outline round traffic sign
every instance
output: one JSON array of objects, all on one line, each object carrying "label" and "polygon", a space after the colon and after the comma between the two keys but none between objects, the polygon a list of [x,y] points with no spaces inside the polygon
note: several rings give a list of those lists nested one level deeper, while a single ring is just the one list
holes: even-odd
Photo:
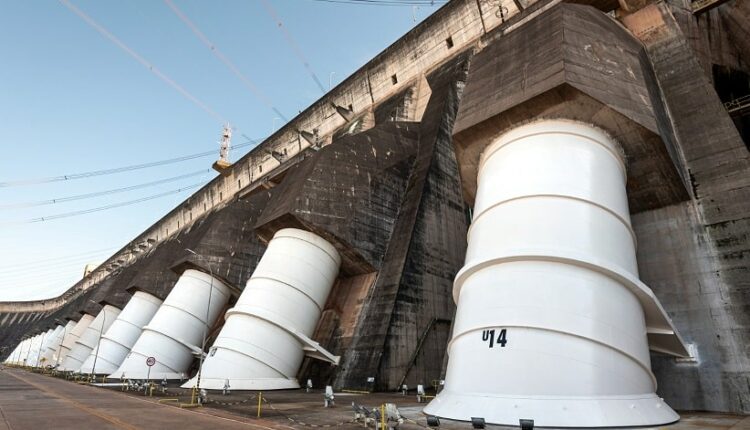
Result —
[{"label": "round traffic sign", "polygon": [[156,361],[155,357],[148,357],[146,361],[147,366],[151,367],[152,366],[156,363]]}]

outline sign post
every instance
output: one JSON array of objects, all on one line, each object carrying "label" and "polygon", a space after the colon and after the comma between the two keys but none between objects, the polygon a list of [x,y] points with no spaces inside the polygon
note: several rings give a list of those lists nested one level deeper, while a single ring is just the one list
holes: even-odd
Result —
[{"label": "sign post", "polygon": [[148,385],[144,392],[144,397],[148,391],[151,385],[150,380],[150,372],[151,368],[156,362],[156,358],[151,356],[146,359],[146,363],[148,367],[147,376],[147,381]]}]

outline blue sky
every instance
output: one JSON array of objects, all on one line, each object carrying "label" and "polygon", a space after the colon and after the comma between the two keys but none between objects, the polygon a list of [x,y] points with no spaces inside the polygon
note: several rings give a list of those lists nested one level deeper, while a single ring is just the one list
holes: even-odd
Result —
[{"label": "blue sky", "polygon": [[[49,177],[156,161],[217,149],[221,123],[156,76],[58,1],[44,0],[3,2],[0,28],[0,182]],[[132,200],[207,181],[215,175],[206,171],[215,157],[205,157],[187,162],[86,179],[22,186],[0,187],[0,300],[25,300],[57,296],[79,279],[87,262],[101,262],[193,192],[188,191],[125,207],[62,219],[33,223],[26,220]],[[277,115],[255,97],[229,69],[214,56],[162,0],[110,1],[70,0],[77,7],[222,117],[228,119],[241,133],[251,137],[263,137],[282,124]],[[209,2],[205,1],[173,0],[175,4],[289,119],[323,95],[259,0]],[[415,25],[436,10],[438,6],[398,7],[338,4],[308,0],[269,0],[324,86],[328,86],[332,71],[334,86]],[[152,187],[94,198],[32,207],[8,206],[130,186],[190,173],[194,176]],[[236,160],[251,148],[244,148],[231,155]],[[246,140],[236,134],[233,144]]]}]

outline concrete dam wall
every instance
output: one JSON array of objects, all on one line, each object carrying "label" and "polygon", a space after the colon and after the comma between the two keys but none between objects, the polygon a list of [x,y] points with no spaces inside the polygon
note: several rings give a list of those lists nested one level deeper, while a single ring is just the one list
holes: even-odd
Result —
[{"label": "concrete dam wall", "polygon": [[[466,365],[458,364],[469,338],[485,347],[513,348],[531,327],[509,322],[507,314],[540,316],[568,312],[559,308],[568,289],[537,285],[527,276],[517,283],[538,296],[523,304],[503,276],[478,280],[479,272],[456,278],[464,265],[484,270],[491,264],[471,259],[483,231],[482,253],[495,253],[514,240],[528,244],[503,257],[504,268],[532,259],[560,275],[573,265],[603,285],[615,279],[622,287],[623,305],[610,312],[628,308],[634,340],[619,338],[619,328],[593,335],[577,329],[545,328],[564,349],[571,333],[609,346],[591,355],[621,353],[623,369],[637,367],[643,386],[633,389],[658,395],[673,409],[750,413],[750,136],[747,111],[730,108],[743,89],[725,87],[727,73],[750,82],[750,39],[745,28],[750,9],[748,2],[732,0],[695,13],[684,1],[528,0],[453,0],[392,45],[236,163],[124,247],[60,297],[34,302],[0,303],[0,358],[23,365],[34,355],[50,358],[37,365],[54,366],[66,342],[75,345],[73,322],[94,320],[105,306],[123,311],[136,293],[150,297],[154,307],[145,319],[112,325],[132,333],[126,342],[103,329],[107,341],[145,357],[170,342],[169,377],[194,377],[202,352],[215,385],[229,378],[250,389],[261,387],[294,388],[308,379],[340,389],[393,390],[446,379],[446,392],[456,393]],[[601,179],[586,177],[590,156],[540,149],[539,165],[497,164],[497,184],[484,169],[487,150],[520,127],[561,122],[589,131],[560,134],[605,136],[612,159],[600,165],[621,169],[621,200],[610,205],[606,192],[587,209],[606,216],[570,216],[560,234],[578,232],[575,238],[532,249],[534,234],[567,216],[566,203],[588,201],[585,193]],[[489,294],[493,306],[477,305],[497,321],[466,324],[470,290],[477,283],[515,295]],[[483,189],[502,194],[506,184],[523,196],[493,201],[497,225],[479,224]],[[552,211],[529,208],[526,217],[506,218],[502,211],[540,196],[559,205]],[[628,239],[627,270],[602,262],[616,236]],[[108,367],[135,378],[138,371],[122,354]],[[644,416],[643,421],[625,419],[614,424],[644,425],[669,422],[673,415]],[[579,239],[583,246],[603,239],[599,252],[583,258],[576,248]],[[494,357],[476,363],[480,372],[498,372]],[[548,190],[531,190],[554,170],[557,175]],[[162,315],[180,315],[180,326],[171,328]],[[579,178],[562,191],[555,187],[571,178]],[[603,322],[602,310],[585,316]],[[438,415],[455,416],[448,404]],[[561,395],[572,394],[561,380]]]}]

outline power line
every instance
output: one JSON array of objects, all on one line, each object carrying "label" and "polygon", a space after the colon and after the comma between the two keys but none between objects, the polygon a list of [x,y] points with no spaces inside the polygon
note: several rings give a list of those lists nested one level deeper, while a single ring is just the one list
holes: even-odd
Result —
[{"label": "power line", "polygon": [[185,14],[170,0],[163,0],[166,4],[177,16],[198,38],[202,43],[208,47],[211,52],[235,74],[250,91],[253,95],[269,108],[277,115],[286,122],[289,120],[274,106],[269,98],[227,58],[219,49],[215,44],[211,42]]},{"label": "power line", "polygon": [[393,6],[434,6],[438,4],[443,4],[447,3],[447,0],[406,0],[402,1],[396,0],[309,0],[311,1],[346,4],[359,5]]},{"label": "power line", "polygon": [[205,183],[201,182],[195,184],[161,193],[133,200],[107,205],[88,209],[69,212],[34,218],[12,222],[14,221],[3,223],[6,224],[23,224],[43,222],[58,219],[65,218],[87,214],[106,210],[130,205],[139,203],[178,193],[201,186]]},{"label": "power line", "polygon": [[36,265],[41,264],[52,262],[56,262],[60,260],[65,260],[80,257],[91,254],[97,254],[103,253],[117,249],[120,247],[116,246],[115,247],[111,247],[88,251],[83,253],[73,254],[50,258],[46,259],[36,260],[33,262],[22,263],[13,265],[13,268],[19,267]]},{"label": "power line", "polygon": [[[0,182],[0,188],[31,185],[81,179],[142,169],[176,163],[217,154],[214,150],[169,159],[108,169],[63,175],[59,176],[35,178],[20,180]],[[238,149],[252,145],[258,145],[258,140],[251,140],[232,146],[232,149]]]},{"label": "power line", "polygon": [[278,27],[282,32],[285,38],[297,57],[301,60],[304,66],[321,91],[325,94],[327,91],[313,70],[299,47],[294,40],[291,35],[286,29],[277,14],[275,10],[267,0],[262,0],[263,5],[272,18],[276,23]]},{"label": "power line", "polygon": [[87,264],[91,263],[90,259],[85,260],[74,261],[54,266],[43,266],[38,268],[34,268],[33,272],[29,272],[27,268],[25,272],[9,272],[0,274],[0,282],[29,279],[44,279],[67,272],[68,272],[80,269],[81,273]]},{"label": "power line", "polygon": [[145,188],[158,185],[176,181],[187,178],[211,172],[211,169],[204,169],[194,172],[158,180],[129,186],[101,191],[82,194],[33,202],[27,202],[7,204],[0,205],[0,210],[4,209],[23,208],[41,206],[67,202],[78,200],[103,196]]},{"label": "power line", "polygon": [[82,11],[76,7],[67,0],[58,0],[65,6],[105,37],[115,44],[133,58],[156,75],[157,77],[170,86],[222,124],[229,123],[223,117],[211,109],[205,104],[165,74],[127,45]]}]

